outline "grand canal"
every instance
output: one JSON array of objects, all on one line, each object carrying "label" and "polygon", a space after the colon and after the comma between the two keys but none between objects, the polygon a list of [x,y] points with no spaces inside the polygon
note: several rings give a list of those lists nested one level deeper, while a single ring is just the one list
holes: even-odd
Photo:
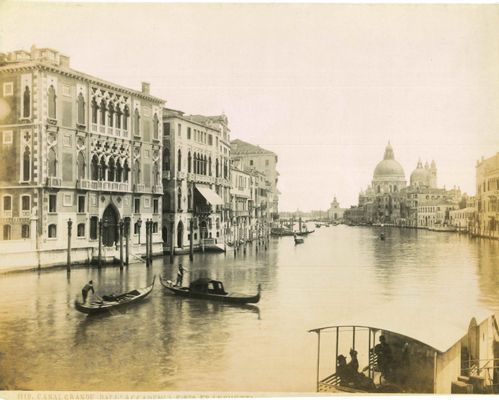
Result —
[{"label": "grand canal", "polygon": [[[118,266],[100,269],[75,268],[68,277],[65,269],[0,275],[0,389],[150,391],[312,392],[315,388],[316,336],[306,331],[369,310],[384,312],[385,304],[400,304],[400,314],[412,312],[406,304],[417,304],[418,308],[462,318],[474,307],[499,312],[499,242],[471,239],[463,235],[412,230],[386,229],[386,241],[379,240],[377,228],[338,226],[318,229],[306,239],[304,244],[295,246],[291,237],[271,239],[268,252],[249,247],[246,254],[195,254],[192,264],[187,256],[176,257],[173,266],[167,257],[155,259],[152,269],[136,263],[120,272]],[[92,318],[76,312],[72,303],[87,280],[93,279],[98,294],[145,286],[155,274],[163,274],[173,279],[179,260],[188,269],[187,280],[207,276],[222,280],[228,290],[255,294],[258,283],[263,285],[262,299],[257,307],[237,307],[197,300],[178,299],[167,293],[157,280],[154,290],[147,300],[123,312]]]}]

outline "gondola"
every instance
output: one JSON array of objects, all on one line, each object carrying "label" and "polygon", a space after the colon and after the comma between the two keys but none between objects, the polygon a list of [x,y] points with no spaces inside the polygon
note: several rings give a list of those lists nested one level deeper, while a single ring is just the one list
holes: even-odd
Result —
[{"label": "gondola", "polygon": [[222,282],[206,278],[200,278],[190,283],[189,287],[182,287],[174,285],[170,280],[165,280],[160,275],[160,281],[163,286],[178,296],[190,298],[219,301],[229,303],[237,304],[258,303],[261,295],[261,285],[258,285],[258,293],[255,295],[250,295],[225,292]]},{"label": "gondola", "polygon": [[304,243],[304,239],[302,237],[298,237],[296,234],[294,237],[295,246],[297,244],[302,244]]},{"label": "gondola", "polygon": [[312,231],[300,231],[296,232],[296,235],[301,236],[305,236],[311,233],[315,232],[315,230],[310,230]]},{"label": "gondola", "polygon": [[75,300],[75,309],[83,313],[90,314],[95,314],[100,313],[125,306],[129,304],[137,302],[143,299],[150,294],[154,286],[155,276],[154,277],[152,283],[146,287],[135,289],[125,293],[117,295],[109,295],[105,296],[100,300],[93,301],[88,304],[82,304],[79,300]]}]

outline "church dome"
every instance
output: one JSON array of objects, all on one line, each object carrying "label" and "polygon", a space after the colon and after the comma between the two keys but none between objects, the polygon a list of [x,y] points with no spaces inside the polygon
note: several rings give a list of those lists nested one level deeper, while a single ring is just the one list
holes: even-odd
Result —
[{"label": "church dome", "polygon": [[405,174],[403,169],[401,165],[394,159],[394,155],[393,150],[389,142],[385,150],[384,159],[378,163],[374,171],[374,179],[384,179],[384,180],[392,178],[399,179],[405,179]]},{"label": "church dome", "polygon": [[419,160],[416,168],[411,174],[410,178],[410,182],[411,186],[418,185],[429,185],[430,175],[429,177],[429,172],[427,169],[423,168],[423,166],[420,160]]}]

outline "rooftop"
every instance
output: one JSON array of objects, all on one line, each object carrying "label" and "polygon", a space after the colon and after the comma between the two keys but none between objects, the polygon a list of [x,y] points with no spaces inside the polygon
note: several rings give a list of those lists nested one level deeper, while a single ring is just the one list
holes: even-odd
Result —
[{"label": "rooftop", "polygon": [[257,145],[250,144],[239,139],[234,139],[236,140],[231,141],[231,151],[233,155],[258,155],[263,154],[276,156],[277,155],[273,152],[265,149]]}]

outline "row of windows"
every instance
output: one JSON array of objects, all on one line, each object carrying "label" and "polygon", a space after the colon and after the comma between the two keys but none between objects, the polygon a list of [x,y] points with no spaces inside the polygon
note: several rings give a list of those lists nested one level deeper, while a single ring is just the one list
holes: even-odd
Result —
[{"label": "row of windows", "polygon": [[[3,237],[2,235],[3,240],[12,240],[12,229],[11,225],[6,224],[8,225],[3,225]],[[23,224],[21,227],[21,238],[25,239],[29,239],[30,237],[30,226],[27,224]]]},{"label": "row of windows", "polygon": [[[2,202],[2,211],[6,212],[11,211],[12,211],[13,203],[13,196],[8,194],[7,195],[3,195]],[[31,196],[29,195],[21,195],[20,200],[20,204],[22,212],[23,211],[27,211],[31,210]]]},{"label": "row of windows", "polygon": [[[208,157],[194,153],[194,159],[191,155],[191,153],[189,150],[187,160],[187,164],[188,172],[192,171],[197,174],[200,174],[212,176],[212,164],[211,157]],[[217,157],[215,164],[215,176],[219,177],[223,176],[227,180],[229,176],[229,165],[227,159],[223,163],[223,170],[222,168],[222,164]],[[182,170],[182,153],[181,149],[178,149],[177,154],[177,170],[180,171]],[[169,170],[165,167],[168,166],[169,168],[169,159],[167,155],[167,149],[165,149],[164,163],[163,170]]]}]

